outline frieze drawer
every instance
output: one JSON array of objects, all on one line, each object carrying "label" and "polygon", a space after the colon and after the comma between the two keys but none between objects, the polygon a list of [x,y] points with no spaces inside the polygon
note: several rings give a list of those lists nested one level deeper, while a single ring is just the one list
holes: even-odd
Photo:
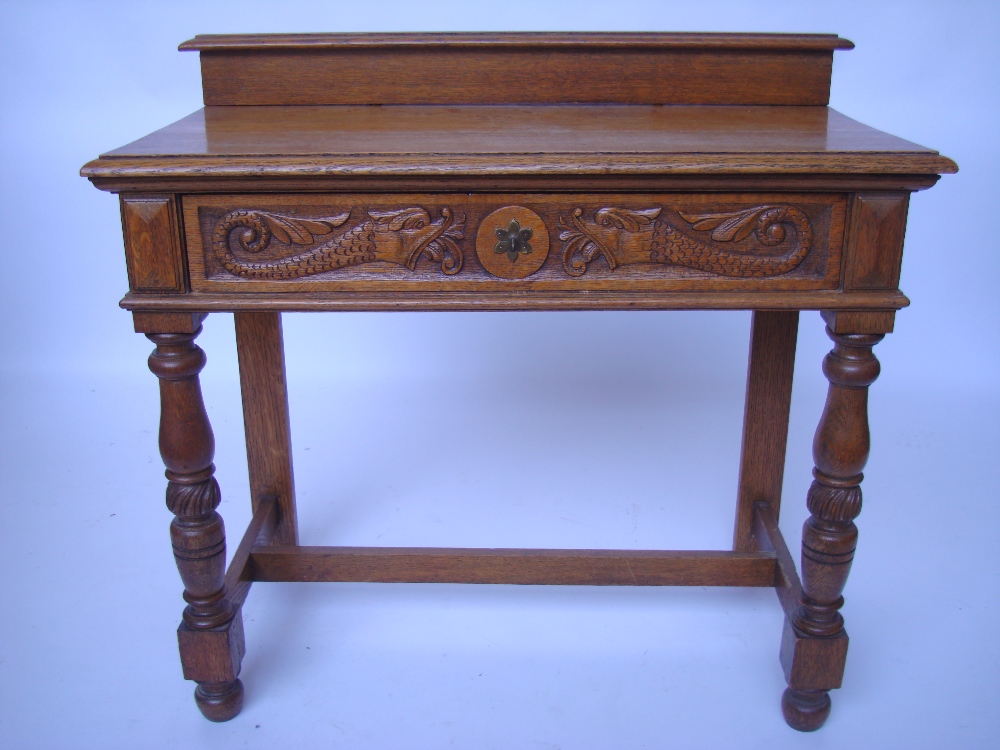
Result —
[{"label": "frieze drawer", "polygon": [[192,195],[182,199],[191,288],[197,292],[223,292],[393,290],[464,291],[530,288],[553,291],[588,290],[817,290],[838,288],[847,198],[841,194],[753,194],[496,195],[462,194],[320,195]]}]

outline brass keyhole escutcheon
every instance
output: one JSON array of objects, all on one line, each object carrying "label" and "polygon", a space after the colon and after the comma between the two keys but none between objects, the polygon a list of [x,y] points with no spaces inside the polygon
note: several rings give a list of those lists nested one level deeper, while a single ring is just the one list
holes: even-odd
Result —
[{"label": "brass keyhole escutcheon", "polygon": [[496,228],[496,234],[499,240],[494,250],[498,253],[505,253],[511,262],[516,262],[519,254],[529,254],[533,251],[529,242],[533,233],[531,228],[521,228],[517,220],[512,220],[506,229]]},{"label": "brass keyhole escutcheon", "polygon": [[549,251],[548,231],[541,217],[530,209],[519,206],[508,206],[492,212],[480,222],[476,238],[476,252],[482,266],[492,275],[508,279],[521,279],[532,275],[544,265]]}]

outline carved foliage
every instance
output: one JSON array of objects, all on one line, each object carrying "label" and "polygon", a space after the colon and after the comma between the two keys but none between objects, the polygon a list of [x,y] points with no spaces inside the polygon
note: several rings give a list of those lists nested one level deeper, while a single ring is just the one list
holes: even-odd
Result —
[{"label": "carved foliage", "polygon": [[568,220],[564,215],[559,218],[560,228],[559,238],[564,242],[563,253],[563,267],[570,276],[581,276],[587,271],[587,265],[600,254],[604,257],[610,269],[614,269],[636,250],[641,254],[644,248],[651,248],[656,217],[661,213],[661,207],[638,211],[620,208],[603,208],[597,211],[593,223],[583,219],[583,209],[575,208]]},{"label": "carved foliage", "polygon": [[[784,274],[796,268],[808,254],[812,246],[813,230],[808,218],[801,210],[789,205],[764,205],[735,211],[699,214],[677,212],[696,232],[712,232],[708,238],[697,238],[683,232],[661,217],[662,207],[640,210],[606,207],[596,211],[593,220],[586,220],[582,209],[576,208],[569,217],[560,217],[560,238],[563,242],[563,267],[570,276],[582,276],[590,263],[600,254],[612,271],[619,265],[650,262],[687,267],[729,277],[760,278]],[[741,247],[730,249],[724,245],[743,242],[752,235],[758,245],[768,248],[782,247],[783,252],[777,255]],[[794,233],[794,241],[788,242],[789,227]]]},{"label": "carved foliage", "polygon": [[[460,272],[464,259],[459,243],[463,237],[464,216],[454,219],[451,209],[444,207],[436,222],[424,208],[410,207],[384,211],[368,210],[366,219],[345,231],[330,238],[325,237],[349,221],[350,211],[326,217],[305,218],[269,212],[242,209],[230,211],[217,222],[213,233],[212,246],[217,258],[230,273],[243,278],[273,280],[294,279],[365,263],[388,262],[414,270],[419,256],[425,255],[440,265],[442,271],[450,275]],[[274,238],[289,247],[302,246],[307,249],[272,259],[257,259],[249,257],[267,250]]]},{"label": "carved foliage", "polygon": [[166,507],[176,516],[189,517],[202,515],[214,510],[221,503],[221,492],[217,481],[214,476],[205,481],[193,484],[188,484],[169,481],[166,496]]},{"label": "carved foliage", "polygon": [[807,506],[811,514],[824,522],[846,523],[852,521],[860,514],[862,506],[862,492],[860,486],[842,487],[836,487],[830,486],[820,481],[814,481],[811,485],[807,495]]}]

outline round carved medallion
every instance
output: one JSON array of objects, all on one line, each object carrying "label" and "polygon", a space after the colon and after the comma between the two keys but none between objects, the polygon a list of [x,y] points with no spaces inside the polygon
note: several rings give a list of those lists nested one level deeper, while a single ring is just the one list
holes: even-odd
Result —
[{"label": "round carved medallion", "polygon": [[481,221],[476,238],[476,250],[480,263],[489,273],[500,278],[513,279],[526,278],[540,269],[545,262],[549,251],[549,239],[548,232],[540,216],[530,209],[519,206],[508,206],[494,211]]}]

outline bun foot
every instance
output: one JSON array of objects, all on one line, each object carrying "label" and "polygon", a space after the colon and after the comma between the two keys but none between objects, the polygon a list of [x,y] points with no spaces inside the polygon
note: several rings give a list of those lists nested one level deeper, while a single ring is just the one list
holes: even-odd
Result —
[{"label": "bun foot", "polygon": [[205,682],[199,683],[195,691],[195,701],[202,714],[209,720],[215,722],[223,722],[232,719],[238,715],[242,709],[244,696],[244,689],[241,680],[237,679],[231,682]]},{"label": "bun foot", "polygon": [[788,725],[794,729],[804,732],[814,731],[822,727],[829,715],[831,707],[831,701],[827,690],[797,690],[789,688],[783,692],[781,703],[783,715]]}]

